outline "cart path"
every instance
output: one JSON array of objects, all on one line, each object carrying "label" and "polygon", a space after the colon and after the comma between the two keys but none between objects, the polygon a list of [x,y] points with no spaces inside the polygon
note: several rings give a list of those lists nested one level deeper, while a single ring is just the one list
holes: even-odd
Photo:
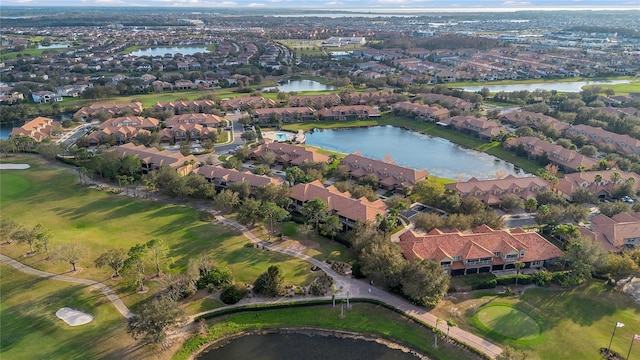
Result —
[{"label": "cart path", "polygon": [[82,278],[78,278],[42,271],[28,266],[18,261],[4,255],[0,254],[0,262],[8,265],[23,273],[37,277],[44,278],[89,286],[101,291],[123,316],[128,319],[133,317],[134,315],[115,292],[111,288],[106,285],[96,281]]}]

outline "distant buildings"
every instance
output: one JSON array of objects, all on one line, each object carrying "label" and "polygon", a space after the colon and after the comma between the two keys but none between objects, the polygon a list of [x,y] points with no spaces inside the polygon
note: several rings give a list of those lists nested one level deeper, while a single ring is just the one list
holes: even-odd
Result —
[{"label": "distant buildings", "polygon": [[25,136],[30,138],[37,142],[39,142],[46,138],[50,136],[53,128],[53,119],[48,118],[44,117],[38,117],[19,127],[14,127],[9,135],[11,137],[21,136]]},{"label": "distant buildings", "polygon": [[445,185],[445,188],[454,192],[462,197],[469,196],[477,198],[490,206],[499,206],[506,195],[513,195],[525,200],[535,197],[538,193],[549,190],[550,187],[548,182],[541,178],[536,176],[528,177],[516,177],[510,174],[506,177],[501,179],[485,180],[480,180],[472,178],[467,181],[454,183]]},{"label": "distant buildings", "polygon": [[181,175],[186,175],[198,166],[198,160],[192,155],[185,156],[178,152],[174,153],[165,150],[161,151],[154,148],[147,148],[143,145],[137,146],[131,143],[122,145],[112,147],[107,151],[112,151],[118,153],[123,157],[129,155],[133,156],[139,159],[141,163],[141,172],[148,173],[157,170],[164,166],[170,167]]},{"label": "distant buildings", "polygon": [[370,175],[374,176],[379,179],[380,187],[391,190],[401,190],[412,187],[419,181],[427,179],[429,173],[425,170],[418,170],[398,165],[392,162],[388,162],[367,158],[357,154],[349,154],[341,159],[340,163],[348,168],[350,176],[357,180]]}]

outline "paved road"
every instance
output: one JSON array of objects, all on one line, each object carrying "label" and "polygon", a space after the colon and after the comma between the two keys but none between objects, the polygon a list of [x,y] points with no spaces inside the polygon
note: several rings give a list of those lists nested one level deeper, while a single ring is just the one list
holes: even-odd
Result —
[{"label": "paved road", "polygon": [[55,274],[35,269],[4,255],[0,254],[0,262],[4,263],[11,266],[17,270],[30,275],[44,278],[89,286],[95,288],[103,293],[113,304],[120,313],[126,318],[132,318],[134,315],[122,301],[116,293],[108,286],[93,280],[78,278]]}]

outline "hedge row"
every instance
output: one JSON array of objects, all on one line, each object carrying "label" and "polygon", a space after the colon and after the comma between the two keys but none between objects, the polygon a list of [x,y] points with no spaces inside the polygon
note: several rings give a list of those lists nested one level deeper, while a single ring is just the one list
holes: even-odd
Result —
[{"label": "hedge row", "polygon": [[[550,285],[551,283],[562,284],[567,275],[567,271],[550,272],[543,270],[532,274],[520,274],[518,277],[518,284],[523,285],[536,284],[536,285],[545,287]],[[516,281],[516,275],[507,275],[490,279],[473,285],[472,290],[489,289],[495,288],[498,285],[504,286],[515,285]]]}]

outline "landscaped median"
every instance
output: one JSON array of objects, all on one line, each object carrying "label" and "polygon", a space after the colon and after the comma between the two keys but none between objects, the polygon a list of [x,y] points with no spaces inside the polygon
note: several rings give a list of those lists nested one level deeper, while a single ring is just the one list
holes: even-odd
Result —
[{"label": "landscaped median", "polygon": [[[331,300],[316,300],[271,304],[255,304],[217,310],[196,317],[195,320],[225,317],[208,325],[206,335],[198,334],[186,341],[183,346],[175,355],[174,359],[187,359],[202,351],[212,344],[231,337],[235,334],[258,330],[270,330],[282,328],[293,329],[315,328],[327,331],[344,331],[353,332],[376,338],[384,338],[436,359],[470,359],[479,357],[486,358],[483,354],[462,344],[456,343],[451,339],[451,344],[445,344],[444,340],[439,341],[440,347],[434,348],[434,329],[419,320],[406,316],[399,311],[381,302],[370,299],[350,299],[351,308],[347,310],[345,304],[341,303],[333,307]],[[340,316],[342,311],[345,316]]]}]

